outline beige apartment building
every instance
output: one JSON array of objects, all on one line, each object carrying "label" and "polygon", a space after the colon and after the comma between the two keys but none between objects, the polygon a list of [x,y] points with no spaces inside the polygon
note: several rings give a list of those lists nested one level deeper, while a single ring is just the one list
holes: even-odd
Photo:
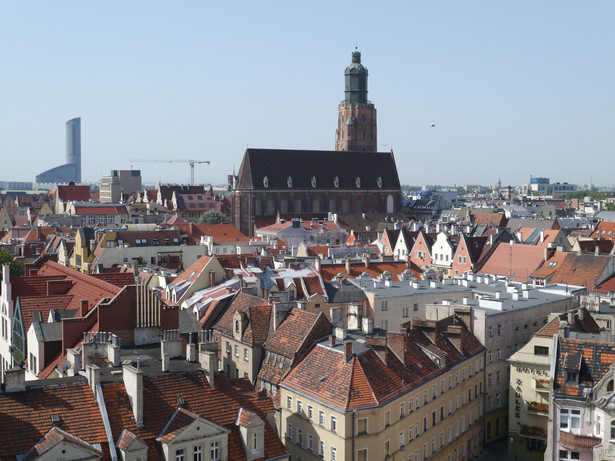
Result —
[{"label": "beige apartment building", "polygon": [[406,324],[400,333],[387,332],[385,336],[375,336],[367,332],[336,330],[336,335],[317,343],[280,384],[279,431],[293,459],[334,461],[355,459],[361,461],[383,459],[421,461],[426,459],[448,461],[471,458],[483,448],[483,416],[484,348],[455,315],[437,322],[416,321]]},{"label": "beige apartment building", "polygon": [[595,320],[585,308],[577,311],[554,315],[547,325],[537,332],[528,343],[508,359],[510,366],[509,420],[508,429],[508,456],[514,459],[542,460],[546,449],[549,418],[549,389],[550,371],[554,355],[554,334],[565,338],[569,332],[600,334],[600,328]]}]

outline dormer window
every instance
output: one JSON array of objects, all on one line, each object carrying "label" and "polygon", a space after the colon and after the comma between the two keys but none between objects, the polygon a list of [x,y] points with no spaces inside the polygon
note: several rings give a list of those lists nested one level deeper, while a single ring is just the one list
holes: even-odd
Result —
[{"label": "dormer window", "polygon": [[576,383],[578,380],[578,372],[575,370],[568,370],[566,374],[566,381],[570,383]]}]

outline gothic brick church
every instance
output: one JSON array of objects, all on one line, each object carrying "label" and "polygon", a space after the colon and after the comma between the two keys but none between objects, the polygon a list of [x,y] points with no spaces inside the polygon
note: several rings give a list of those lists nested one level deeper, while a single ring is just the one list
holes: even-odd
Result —
[{"label": "gothic brick church", "polygon": [[334,151],[262,149],[247,148],[237,175],[233,178],[232,218],[234,226],[246,235],[253,236],[255,228],[273,223],[278,215],[282,217],[323,218],[330,212],[339,214],[358,213],[398,213],[401,208],[401,190],[393,152],[377,152],[377,127],[375,106],[367,99],[368,70],[361,63],[361,52],[353,51],[351,64],[345,69],[345,98],[338,106],[339,115]]}]

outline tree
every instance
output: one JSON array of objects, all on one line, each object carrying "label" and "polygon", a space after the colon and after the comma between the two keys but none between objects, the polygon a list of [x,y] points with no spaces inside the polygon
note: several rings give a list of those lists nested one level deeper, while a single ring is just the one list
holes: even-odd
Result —
[{"label": "tree", "polygon": [[215,210],[209,210],[202,214],[198,222],[200,224],[219,224],[225,222],[225,215],[219,211]]},{"label": "tree", "polygon": [[[0,266],[9,265],[10,267],[10,276],[13,277],[23,276],[24,272],[23,263],[14,260],[10,253],[4,250],[0,250]],[[0,270],[0,282],[2,279],[2,273]]]}]

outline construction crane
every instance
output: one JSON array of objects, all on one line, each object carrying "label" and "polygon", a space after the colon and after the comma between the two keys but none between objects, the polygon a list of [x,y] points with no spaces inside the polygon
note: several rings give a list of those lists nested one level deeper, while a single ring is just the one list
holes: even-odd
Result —
[{"label": "construction crane", "polygon": [[189,160],[183,159],[161,160],[141,159],[131,159],[130,162],[138,162],[161,163],[186,163],[190,165],[191,169],[191,185],[195,184],[194,183],[194,168],[195,164],[210,164],[210,161]]}]

